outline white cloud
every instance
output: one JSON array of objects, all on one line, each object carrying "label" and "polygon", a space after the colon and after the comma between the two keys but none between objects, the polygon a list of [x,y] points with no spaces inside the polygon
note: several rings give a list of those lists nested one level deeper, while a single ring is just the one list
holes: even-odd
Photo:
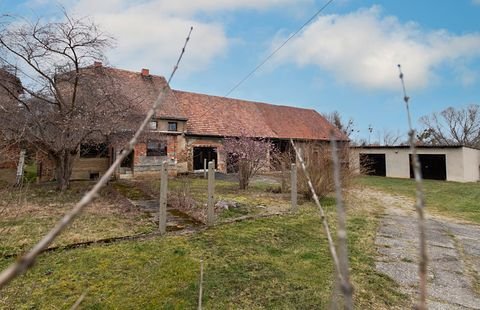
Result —
[{"label": "white cloud", "polygon": [[[299,65],[315,65],[334,74],[338,80],[364,88],[377,89],[396,89],[399,85],[397,69],[396,65],[400,63],[404,69],[408,85],[412,88],[421,88],[427,86],[430,80],[434,78],[435,69],[446,63],[455,66],[455,62],[473,57],[480,56],[480,34],[453,35],[444,30],[432,31],[424,31],[416,24],[411,22],[401,23],[395,16],[382,16],[380,8],[375,6],[368,9],[363,9],[344,15],[328,15],[319,18],[288,44],[281,52],[277,60],[281,62],[293,62]],[[271,46],[276,46],[286,37],[280,34]]]},{"label": "white cloud", "polygon": [[[109,55],[110,62],[114,65],[133,70],[139,70],[143,67],[149,67],[154,74],[168,74],[178,56],[190,26],[195,27],[182,65],[182,72],[186,73],[206,68],[214,59],[223,55],[228,48],[230,41],[225,32],[223,25],[214,20],[221,12],[244,9],[261,10],[295,4],[290,0],[245,0],[241,1],[233,0],[149,0],[139,1],[117,0],[83,0],[77,1],[65,0],[63,4],[81,16],[90,15],[106,31],[114,36],[117,40],[117,46]],[[300,0],[304,3],[312,0]],[[198,16],[204,14],[203,18]]]},{"label": "white cloud", "polygon": [[472,0],[472,3],[476,5],[480,5],[480,0]]}]

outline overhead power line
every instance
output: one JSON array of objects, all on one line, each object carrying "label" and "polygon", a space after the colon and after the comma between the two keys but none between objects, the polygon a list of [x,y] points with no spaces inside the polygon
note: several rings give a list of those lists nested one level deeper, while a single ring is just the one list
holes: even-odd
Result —
[{"label": "overhead power line", "polygon": [[299,28],[292,34],[279,46],[261,62],[250,72],[233,87],[226,93],[224,97],[228,96],[247,80],[267,62],[280,50],[292,39],[299,33],[308,25],[319,15],[320,15],[322,11],[326,9],[334,0],[329,0],[312,16]]}]

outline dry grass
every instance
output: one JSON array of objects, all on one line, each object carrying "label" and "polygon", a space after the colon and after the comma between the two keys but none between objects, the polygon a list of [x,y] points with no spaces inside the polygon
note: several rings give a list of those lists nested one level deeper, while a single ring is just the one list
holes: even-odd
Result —
[{"label": "dry grass", "polygon": [[[0,191],[1,198],[0,205],[0,230],[2,237],[0,241],[0,255],[19,253],[32,246],[70,209],[78,198],[91,184],[86,182],[73,183],[72,189],[64,193],[58,193],[49,185],[34,185],[21,189],[4,189]],[[72,224],[55,242],[52,246],[64,245],[81,242],[91,241],[119,236],[130,235],[153,230],[154,226],[144,214],[138,211],[126,202],[110,188],[106,188],[95,202],[87,208],[77,221]]]}]

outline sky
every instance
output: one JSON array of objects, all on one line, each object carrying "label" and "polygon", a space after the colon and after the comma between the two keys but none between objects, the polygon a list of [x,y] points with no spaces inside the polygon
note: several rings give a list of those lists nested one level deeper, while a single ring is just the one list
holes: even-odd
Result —
[{"label": "sky", "polygon": [[[353,119],[355,126],[354,139],[364,139],[371,142],[381,139],[386,132],[397,133],[406,137],[407,121],[397,64],[402,64],[413,117],[416,125],[420,130],[419,117],[451,107],[461,108],[471,104],[480,104],[480,0],[404,0],[400,1],[334,0],[327,8],[291,40],[260,69],[228,96],[235,98],[314,109],[321,113],[339,112],[345,120]],[[224,96],[241,80],[308,20],[325,4],[328,0],[141,0],[137,1],[119,0],[30,0],[24,1],[0,0],[0,14],[6,13],[33,19],[57,20],[61,18],[60,6],[76,16],[90,18],[116,39],[115,47],[107,52],[108,65],[135,71],[148,68],[152,74],[169,76],[191,25],[195,28],[179,69],[171,85],[175,89]]]}]

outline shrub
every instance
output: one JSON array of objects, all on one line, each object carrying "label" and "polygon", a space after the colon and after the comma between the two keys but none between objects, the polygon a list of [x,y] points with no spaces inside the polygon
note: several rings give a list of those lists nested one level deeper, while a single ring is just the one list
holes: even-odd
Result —
[{"label": "shrub", "polygon": [[206,213],[204,208],[195,201],[191,192],[191,179],[184,177],[178,177],[179,185],[174,187],[169,191],[168,198],[168,202],[169,206],[182,212],[188,215],[198,221],[205,223],[206,221]]},{"label": "shrub", "polygon": [[257,174],[260,170],[269,168],[270,163],[266,155],[273,152],[273,148],[271,142],[265,139],[249,137],[243,134],[242,136],[234,138],[226,138],[224,142],[224,148],[229,158],[229,162],[234,166],[232,169],[238,172],[239,184],[240,189],[244,190],[248,188],[251,178]]},{"label": "shrub", "polygon": [[[330,144],[307,143],[301,147],[302,156],[305,162],[307,172],[309,175],[316,193],[320,197],[324,197],[335,190],[335,186],[333,176],[333,159]],[[338,154],[341,165],[341,180],[343,189],[347,188],[351,185],[354,175],[352,164],[349,162],[350,158],[348,144],[339,144]],[[308,185],[307,180],[299,164],[297,165],[298,173],[298,191],[308,199],[312,199],[312,194]]]}]

